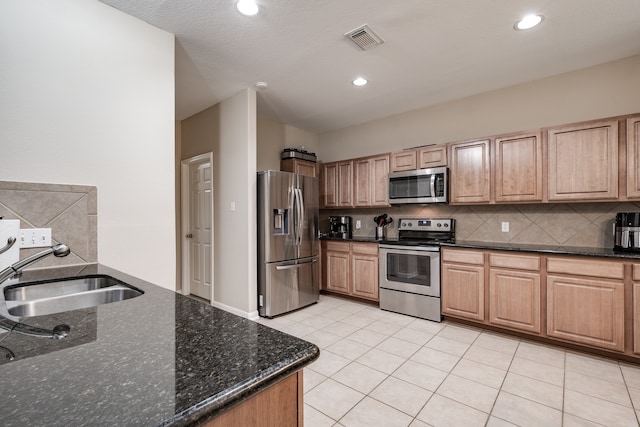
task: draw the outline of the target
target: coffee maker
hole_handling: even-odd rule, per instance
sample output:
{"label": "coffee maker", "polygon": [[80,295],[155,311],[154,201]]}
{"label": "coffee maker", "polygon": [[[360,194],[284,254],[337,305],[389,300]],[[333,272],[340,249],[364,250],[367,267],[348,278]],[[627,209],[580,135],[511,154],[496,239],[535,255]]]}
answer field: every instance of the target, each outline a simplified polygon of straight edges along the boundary
{"label": "coffee maker", "polygon": [[617,251],[640,252],[640,212],[627,212],[625,213],[619,213],[616,215],[615,226],[615,237],[614,250]]}
{"label": "coffee maker", "polygon": [[342,239],[352,239],[352,218],[349,216],[330,216],[329,219],[330,226],[329,235],[330,237]]}

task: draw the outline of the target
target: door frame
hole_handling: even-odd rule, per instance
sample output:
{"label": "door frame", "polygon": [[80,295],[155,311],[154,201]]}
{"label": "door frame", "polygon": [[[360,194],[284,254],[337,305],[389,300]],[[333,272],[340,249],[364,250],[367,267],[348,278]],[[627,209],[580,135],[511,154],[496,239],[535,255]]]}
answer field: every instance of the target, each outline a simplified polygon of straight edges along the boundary
{"label": "door frame", "polygon": [[184,295],[190,295],[190,270],[189,266],[190,256],[190,245],[186,236],[189,232],[190,218],[190,168],[193,164],[209,162],[211,166],[212,178],[211,182],[212,188],[211,207],[211,238],[212,242],[211,251],[211,272],[212,282],[210,300],[210,305],[214,300],[214,277],[215,263],[214,227],[215,221],[214,204],[213,153],[209,152],[181,161],[181,234],[182,256],[182,274],[181,293]]}

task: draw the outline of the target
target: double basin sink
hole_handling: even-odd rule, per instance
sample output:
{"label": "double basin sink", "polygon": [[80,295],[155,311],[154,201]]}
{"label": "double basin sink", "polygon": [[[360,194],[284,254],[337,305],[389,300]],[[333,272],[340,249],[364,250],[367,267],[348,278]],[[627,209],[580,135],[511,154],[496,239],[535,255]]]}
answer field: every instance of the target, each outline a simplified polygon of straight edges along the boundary
{"label": "double basin sink", "polygon": [[90,275],[82,277],[49,281],[35,282],[8,286],[4,288],[4,298],[8,314],[18,317],[29,317],[47,315],[86,308],[134,298],[143,294],[144,292],[107,275]]}

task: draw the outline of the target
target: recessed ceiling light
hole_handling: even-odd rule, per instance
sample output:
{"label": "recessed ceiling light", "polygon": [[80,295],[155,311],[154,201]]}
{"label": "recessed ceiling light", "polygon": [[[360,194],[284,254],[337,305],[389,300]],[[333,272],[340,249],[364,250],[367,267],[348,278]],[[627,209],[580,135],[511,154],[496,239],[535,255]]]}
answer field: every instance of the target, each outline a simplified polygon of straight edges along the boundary
{"label": "recessed ceiling light", "polygon": [[369,82],[365,78],[359,77],[352,81],[352,84],[356,86],[363,86],[367,84]]}
{"label": "recessed ceiling light", "polygon": [[256,90],[265,90],[269,87],[268,83],[260,81],[258,82],[256,82],[255,85]]}
{"label": "recessed ceiling light", "polygon": [[536,15],[532,14],[526,16],[519,21],[514,24],[514,30],[525,30],[530,29],[540,24],[544,18],[542,15]]}
{"label": "recessed ceiling light", "polygon": [[237,10],[243,14],[248,16],[252,16],[257,14],[259,10],[258,6],[254,0],[236,0],[236,6]]}

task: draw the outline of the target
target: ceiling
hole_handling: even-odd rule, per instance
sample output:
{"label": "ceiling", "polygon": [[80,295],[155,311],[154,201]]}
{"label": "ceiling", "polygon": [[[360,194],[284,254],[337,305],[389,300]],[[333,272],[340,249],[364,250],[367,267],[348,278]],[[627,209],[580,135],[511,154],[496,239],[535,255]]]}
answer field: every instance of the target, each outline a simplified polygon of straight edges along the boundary
{"label": "ceiling", "polygon": [[[258,111],[261,115],[306,130],[319,133],[453,100],[630,56],[640,53],[640,0],[327,0],[257,0],[261,13],[251,18],[236,12],[233,0],[100,0],[104,3],[176,35],[176,119],[184,119],[260,81],[268,83],[269,88],[258,91]],[[368,23],[386,42],[364,52],[343,34]],[[515,20],[529,13],[543,14],[545,18],[541,25],[529,31],[514,31]],[[371,82],[366,87],[354,87],[351,82],[356,76],[363,76]]]}

